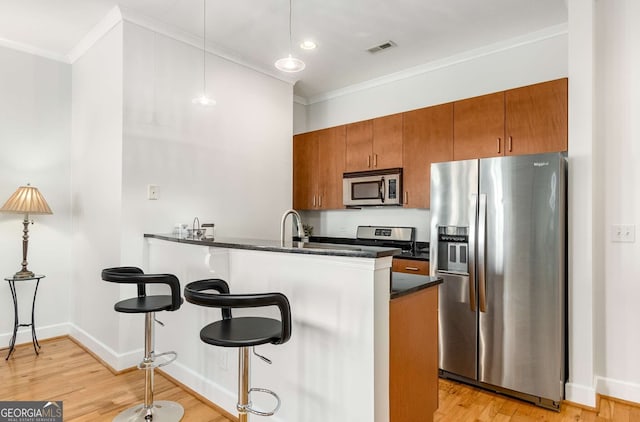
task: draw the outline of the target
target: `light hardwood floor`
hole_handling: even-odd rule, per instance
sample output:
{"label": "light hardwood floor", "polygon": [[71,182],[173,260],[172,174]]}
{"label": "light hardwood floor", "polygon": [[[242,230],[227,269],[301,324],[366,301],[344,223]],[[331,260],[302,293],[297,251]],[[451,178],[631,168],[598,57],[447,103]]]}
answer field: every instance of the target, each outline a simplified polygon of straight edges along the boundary
{"label": "light hardwood floor", "polygon": [[[91,355],[66,336],[41,342],[42,346],[40,356],[35,355],[30,343],[19,346],[8,361],[4,361],[7,349],[0,350],[0,401],[11,400],[63,400],[64,422],[94,421],[109,421],[121,411],[143,401],[144,379],[141,372],[136,370],[115,375]],[[521,401],[446,380],[439,380],[439,407],[434,416],[434,422],[474,422],[478,421],[519,422],[538,421],[563,422],[567,421],[608,422],[640,422],[640,406],[601,398],[598,411],[588,410],[564,402],[560,413],[539,408]],[[156,399],[178,401],[185,409],[184,422],[228,422],[233,421],[163,375],[156,373],[155,382]],[[270,418],[253,418],[267,422]]]}

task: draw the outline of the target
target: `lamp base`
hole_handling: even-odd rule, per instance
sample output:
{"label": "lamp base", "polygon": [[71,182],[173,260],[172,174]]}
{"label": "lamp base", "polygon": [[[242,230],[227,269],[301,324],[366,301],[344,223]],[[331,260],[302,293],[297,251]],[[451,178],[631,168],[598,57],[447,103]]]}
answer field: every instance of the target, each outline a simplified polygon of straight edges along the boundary
{"label": "lamp base", "polygon": [[34,276],[34,273],[31,271],[26,270],[22,270],[14,274],[14,278],[30,278]]}

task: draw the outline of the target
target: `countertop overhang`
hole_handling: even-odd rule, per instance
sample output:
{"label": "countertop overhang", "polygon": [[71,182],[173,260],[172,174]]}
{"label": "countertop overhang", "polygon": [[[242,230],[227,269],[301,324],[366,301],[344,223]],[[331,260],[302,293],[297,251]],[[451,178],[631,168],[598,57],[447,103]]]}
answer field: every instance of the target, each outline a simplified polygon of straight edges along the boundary
{"label": "countertop overhang", "polygon": [[159,239],[167,241],[197,245],[225,248],[289,253],[315,255],[337,256],[363,258],[378,258],[402,254],[401,248],[365,246],[363,245],[354,245],[321,243],[305,243],[289,241],[282,246],[280,240],[268,240],[241,238],[197,238],[173,235],[174,234],[149,234],[145,233],[143,237]]}
{"label": "countertop overhang", "polygon": [[442,277],[427,276],[414,274],[410,274],[398,272],[391,272],[391,286],[390,299],[394,299],[428,288],[436,286],[442,283],[443,281]]}

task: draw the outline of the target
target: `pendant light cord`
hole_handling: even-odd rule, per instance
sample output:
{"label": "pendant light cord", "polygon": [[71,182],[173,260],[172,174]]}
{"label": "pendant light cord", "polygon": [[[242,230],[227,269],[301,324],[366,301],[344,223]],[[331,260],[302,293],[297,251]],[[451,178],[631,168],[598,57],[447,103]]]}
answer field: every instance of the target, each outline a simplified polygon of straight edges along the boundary
{"label": "pendant light cord", "polygon": [[204,8],[203,15],[203,70],[203,95],[207,96],[206,95],[206,0],[203,0],[203,5],[204,3],[203,10]]}
{"label": "pendant light cord", "polygon": [[289,45],[290,43],[289,50],[289,55],[291,55],[292,49],[292,0],[289,0]]}

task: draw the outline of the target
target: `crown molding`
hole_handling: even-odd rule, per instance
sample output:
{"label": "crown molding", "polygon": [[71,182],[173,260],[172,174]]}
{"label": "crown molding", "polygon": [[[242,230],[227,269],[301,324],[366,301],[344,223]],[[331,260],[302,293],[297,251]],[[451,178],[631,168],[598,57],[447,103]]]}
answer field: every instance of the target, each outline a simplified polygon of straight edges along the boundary
{"label": "crown molding", "polygon": [[6,39],[0,37],[0,46],[15,50],[49,59],[56,61],[65,63],[69,63],[66,56],[50,52],[50,51],[40,49],[27,44],[20,43]]}
{"label": "crown molding", "polygon": [[305,100],[306,104],[300,101],[300,104],[309,105],[333,99],[342,96],[358,92],[430,72],[487,56],[511,49],[568,34],[568,24],[564,23],[524,35],[468,51],[439,60],[433,61],[397,72],[339,89],[310,97]]}
{"label": "crown molding", "polygon": [[310,104],[306,98],[296,95],[294,95],[293,98],[294,103],[296,103],[307,106],[308,105]]}
{"label": "crown molding", "polygon": [[92,28],[83,38],[78,44],[75,45],[67,55],[68,63],[72,64],[85,54],[92,46],[108,33],[108,32],[122,21],[122,14],[119,6],[114,6],[101,21]]}

